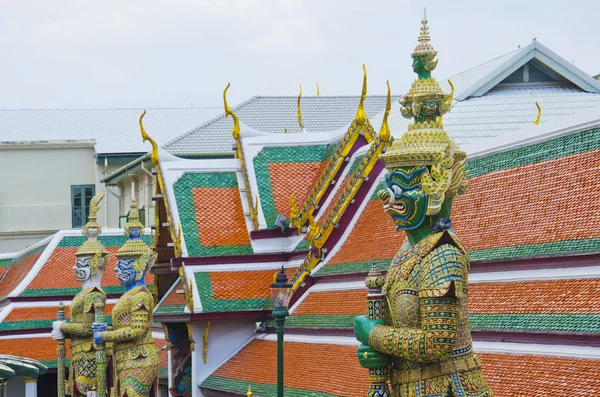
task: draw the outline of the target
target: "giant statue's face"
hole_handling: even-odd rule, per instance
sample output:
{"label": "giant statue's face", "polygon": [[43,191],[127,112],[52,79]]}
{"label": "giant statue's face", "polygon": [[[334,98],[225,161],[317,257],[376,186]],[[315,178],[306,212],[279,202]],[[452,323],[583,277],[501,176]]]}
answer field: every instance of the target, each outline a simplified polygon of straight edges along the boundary
{"label": "giant statue's face", "polygon": [[424,101],[421,109],[421,113],[422,115],[432,117],[430,116],[435,116],[439,115],[439,100],[435,98],[433,98]]}
{"label": "giant statue's face", "polygon": [[78,282],[83,282],[87,280],[91,277],[91,273],[92,273],[90,265],[91,261],[91,256],[83,256],[81,257],[77,257],[75,266],[71,267],[74,273],[76,278]]}
{"label": "giant statue's face", "polygon": [[414,72],[420,75],[424,73],[422,72],[425,72],[425,70],[422,58],[419,56],[417,56],[413,58],[413,60],[412,67]]}
{"label": "giant statue's face", "polygon": [[386,188],[379,191],[378,195],[384,206],[384,210],[390,215],[397,226],[397,230],[408,230],[416,228],[421,225],[425,217],[428,201],[428,197],[423,191],[419,181],[422,174],[428,169],[425,167],[400,167],[386,174]]}
{"label": "giant statue's face", "polygon": [[130,259],[125,258],[121,259],[118,259],[117,264],[115,268],[116,277],[117,277],[121,285],[126,286],[132,284],[136,282],[136,272],[134,268],[135,259]]}

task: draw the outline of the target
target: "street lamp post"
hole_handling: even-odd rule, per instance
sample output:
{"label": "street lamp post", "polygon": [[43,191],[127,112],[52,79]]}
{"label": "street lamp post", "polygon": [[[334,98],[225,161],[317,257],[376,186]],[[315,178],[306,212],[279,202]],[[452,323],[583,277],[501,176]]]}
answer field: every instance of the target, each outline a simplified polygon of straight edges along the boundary
{"label": "street lamp post", "polygon": [[289,313],[288,311],[288,307],[292,294],[292,284],[289,283],[282,265],[282,267],[276,278],[276,282],[271,285],[271,293],[274,306],[273,315],[276,321],[277,345],[277,397],[283,397],[284,384],[283,365],[284,356],[283,358],[284,325],[285,320]]}

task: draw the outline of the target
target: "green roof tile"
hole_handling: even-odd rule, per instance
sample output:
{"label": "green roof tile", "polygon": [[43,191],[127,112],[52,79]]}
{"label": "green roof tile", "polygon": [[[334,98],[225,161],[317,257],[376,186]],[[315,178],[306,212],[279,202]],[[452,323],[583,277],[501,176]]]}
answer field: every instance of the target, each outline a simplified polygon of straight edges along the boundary
{"label": "green roof tile", "polygon": [[[250,386],[254,395],[258,397],[274,396],[277,395],[277,385],[265,384],[251,382],[232,379],[211,375],[201,384],[202,387],[206,387],[227,392],[239,393],[245,395],[248,390],[249,385]],[[308,389],[303,389],[284,387],[284,393],[286,397],[337,397],[337,396],[327,393],[315,391]],[[310,385],[309,380],[306,385]]]}

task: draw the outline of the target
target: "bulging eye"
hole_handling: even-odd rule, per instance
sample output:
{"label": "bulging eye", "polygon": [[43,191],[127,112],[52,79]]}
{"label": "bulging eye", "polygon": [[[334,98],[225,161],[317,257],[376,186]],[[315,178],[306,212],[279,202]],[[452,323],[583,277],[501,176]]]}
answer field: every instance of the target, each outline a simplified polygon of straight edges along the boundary
{"label": "bulging eye", "polygon": [[403,191],[402,190],[398,185],[393,185],[392,188],[392,190],[396,196],[397,196],[401,195]]}

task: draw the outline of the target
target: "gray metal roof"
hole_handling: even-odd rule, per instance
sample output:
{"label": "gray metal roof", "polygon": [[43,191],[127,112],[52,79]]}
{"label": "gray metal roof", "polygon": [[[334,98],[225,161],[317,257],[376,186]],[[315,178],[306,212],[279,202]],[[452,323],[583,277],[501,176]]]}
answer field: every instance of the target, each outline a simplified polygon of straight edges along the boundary
{"label": "gray metal roof", "polygon": [[[240,122],[258,131],[270,133],[283,133],[286,128],[288,133],[299,133],[300,129],[297,117],[297,96],[255,96],[232,109],[239,118]],[[304,127],[309,132],[317,132],[334,131],[349,125],[354,119],[361,96],[307,96],[301,98],[301,105]],[[233,124],[232,118],[225,118],[224,113],[217,117],[164,145],[165,149],[173,154],[208,153],[224,153],[232,151],[233,139],[231,135]],[[386,96],[367,96],[365,103],[365,110],[368,117],[373,117],[385,109],[386,101]],[[394,97],[395,102],[401,97]]]}
{"label": "gray metal roof", "polygon": [[[93,109],[39,110],[34,109],[16,110],[0,110],[0,142],[25,141],[63,140],[72,139],[95,139],[97,153],[132,153],[147,152],[150,148],[149,144],[142,142],[138,121],[143,109]],[[214,117],[222,111],[221,107],[213,108],[167,108],[147,109],[147,113],[144,119],[144,124],[148,132],[159,144],[166,142]]]}

